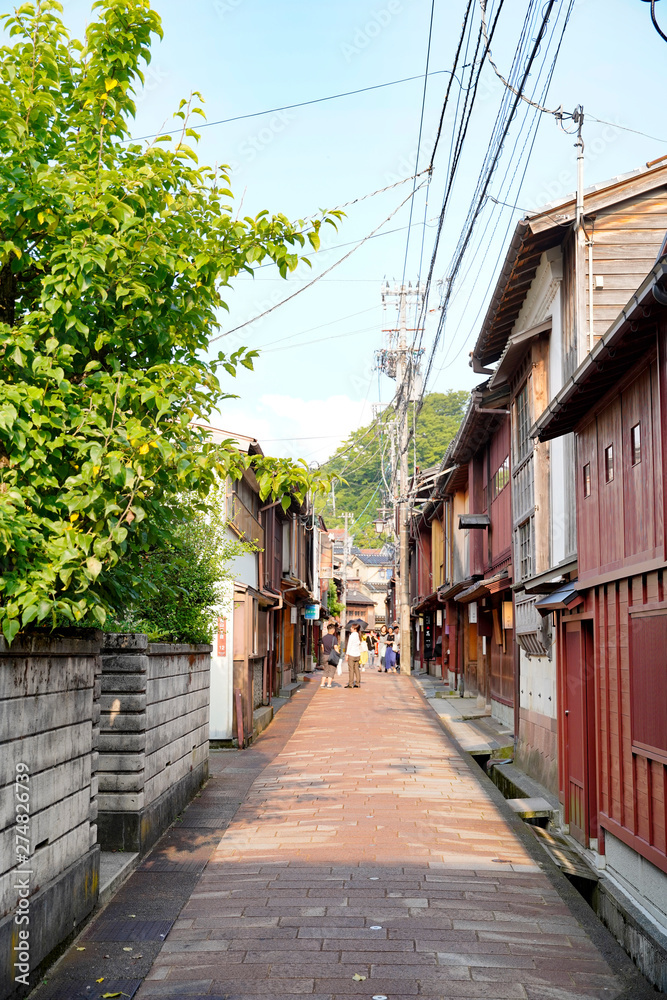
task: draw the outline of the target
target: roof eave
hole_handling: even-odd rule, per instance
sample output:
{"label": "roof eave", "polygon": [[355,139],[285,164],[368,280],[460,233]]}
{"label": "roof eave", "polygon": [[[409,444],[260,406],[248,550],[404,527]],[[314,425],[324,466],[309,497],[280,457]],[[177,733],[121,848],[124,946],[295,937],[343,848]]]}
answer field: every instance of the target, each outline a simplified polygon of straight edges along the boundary
{"label": "roof eave", "polygon": [[568,417],[563,412],[576,395],[584,394],[592,398],[608,390],[595,385],[595,379],[606,356],[610,357],[616,345],[622,341],[630,326],[643,312],[647,299],[655,300],[653,296],[653,289],[667,274],[667,260],[655,264],[644,281],[628,302],[606,334],[601,338],[574,373],[531,428],[531,436],[541,441],[551,440],[573,431],[581,416]]}

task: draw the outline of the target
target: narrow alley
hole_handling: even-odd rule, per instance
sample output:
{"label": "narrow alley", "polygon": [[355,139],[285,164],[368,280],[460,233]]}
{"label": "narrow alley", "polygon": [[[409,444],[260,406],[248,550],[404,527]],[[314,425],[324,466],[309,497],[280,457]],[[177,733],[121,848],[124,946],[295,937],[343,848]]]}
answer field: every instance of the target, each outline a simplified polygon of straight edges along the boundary
{"label": "narrow alley", "polygon": [[[457,750],[409,678],[366,672],[361,690],[322,690],[312,682],[280,712],[274,724],[247,752],[214,754],[213,775],[203,791],[87,931],[60,964],[53,979],[36,994],[41,998],[96,996],[92,970],[116,970],[98,989],[149,998],[277,998],[303,994],[323,1000],[346,996],[455,998],[638,998],[654,994],[632,964],[511,813],[493,784]],[[185,886],[181,913],[173,905]],[[137,958],[144,960],[143,982],[138,977]]]}

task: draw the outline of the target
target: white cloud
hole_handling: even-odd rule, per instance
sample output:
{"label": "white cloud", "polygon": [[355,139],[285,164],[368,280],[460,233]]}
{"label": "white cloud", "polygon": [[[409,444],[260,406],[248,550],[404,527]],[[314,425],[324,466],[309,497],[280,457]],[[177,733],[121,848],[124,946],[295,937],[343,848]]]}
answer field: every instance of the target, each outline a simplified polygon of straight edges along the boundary
{"label": "white cloud", "polygon": [[368,423],[372,418],[371,404],[342,394],[314,400],[305,400],[299,397],[277,394],[263,394],[251,408],[248,399],[227,402],[219,414],[219,419],[213,418],[211,422],[228,430],[255,436],[266,454],[282,457],[303,458],[310,463],[325,461],[352,431]]}

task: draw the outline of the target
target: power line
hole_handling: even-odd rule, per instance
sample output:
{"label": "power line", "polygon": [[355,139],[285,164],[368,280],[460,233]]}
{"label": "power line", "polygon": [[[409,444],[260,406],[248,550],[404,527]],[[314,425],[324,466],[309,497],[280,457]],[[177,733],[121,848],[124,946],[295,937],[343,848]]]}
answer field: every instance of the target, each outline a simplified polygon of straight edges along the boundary
{"label": "power line", "polygon": [[665,42],[667,42],[667,34],[662,30],[657,21],[655,10],[655,4],[656,0],[650,0],[651,4],[650,10],[651,18],[654,27],[656,31]]}
{"label": "power line", "polygon": [[[367,308],[330,321],[286,336],[269,342],[263,345],[257,347],[262,350],[298,336],[305,335],[335,324],[339,323],[366,313],[376,310],[378,306],[374,305]],[[283,281],[285,279],[275,279]]]}
{"label": "power line", "polygon": [[[247,114],[234,116],[229,118],[210,122],[205,122],[196,126],[197,130],[231,123],[307,106],[326,102],[360,94],[423,79],[424,73],[413,76],[366,87],[355,90],[304,101]],[[125,143],[145,140],[166,134],[163,131],[136,137],[121,141]],[[431,71],[428,75],[442,75],[451,71],[445,70]]]}
{"label": "power line", "polygon": [[591,114],[587,113],[587,117],[596,122],[641,136],[667,145],[667,139],[654,136],[641,131],[612,122],[606,121],[598,118]]}
{"label": "power line", "polygon": [[479,0],[480,5],[482,29],[487,47],[487,58],[496,75],[508,89],[522,100],[537,110],[561,118],[565,117],[572,118],[570,114],[563,115],[562,106],[557,109],[549,109],[527,97],[510,84],[500,72],[491,55],[489,42],[486,25],[486,4],[487,0]]}
{"label": "power line", "polygon": [[413,195],[412,191],[382,222],[345,255],[310,282],[287,297],[256,316],[240,324],[233,328],[210,339],[209,344],[238,331],[269,314],[288,302],[315,284],[347,259],[376,233],[388,221],[395,216]]}
{"label": "power line", "polygon": [[[419,349],[421,349],[428,305],[428,298],[433,276],[439,243],[449,202],[453,189],[462,151],[476,99],[485,57],[485,50],[482,54],[473,85],[473,74],[477,61],[482,35],[480,27],[470,70],[470,81],[465,93],[465,97],[456,137],[453,130],[448,166],[448,174],[426,283],[419,320],[415,325],[415,334],[413,338],[413,351],[419,335]],[[469,0],[466,10],[455,59],[455,69],[460,57],[466,34],[473,29],[470,14],[473,0]],[[448,86],[433,153],[434,157],[440,137],[450,93]],[[413,372],[412,367],[397,396],[396,406],[399,402],[398,396],[405,392],[409,396],[412,390]],[[493,23],[489,40],[493,38],[504,1],[500,0]],[[423,384],[421,397],[426,388]]]}
{"label": "power line", "polygon": [[346,332],[347,333],[336,334],[318,338],[315,340],[296,344],[292,344],[266,350],[263,348],[258,348],[259,352],[264,354],[297,349],[306,346],[323,343],[331,340],[340,339],[355,335],[368,332],[377,329],[375,325],[368,327]]}
{"label": "power line", "polygon": [[[515,114],[533,64],[536,58],[546,30],[556,0],[549,0],[545,7],[539,31],[533,43],[532,50],[524,68],[521,81],[518,88],[509,88],[515,96],[511,108],[506,116],[499,138],[495,143],[495,150],[490,160],[487,155],[475,192],[474,202],[471,206],[452,262],[447,277],[447,286],[443,299],[438,327],[430,355],[420,401],[420,406],[431,369],[436,349],[443,331],[447,309],[452,293],[453,285],[465,254],[477,219],[484,205],[487,192],[507,135]],[[574,2],[570,0],[568,11],[560,42],[561,42]],[[556,55],[560,49],[560,43]]]}
{"label": "power line", "polygon": [[[500,206],[508,207],[515,210],[519,207],[517,203],[523,186],[542,118],[541,114],[534,112],[529,129],[507,190],[510,190],[529,143],[530,143],[523,170],[517,189],[514,204],[487,195],[487,199]],[[512,216],[510,216],[490,278],[484,293],[479,299],[480,304],[470,328],[474,329],[484,306],[499,264],[505,250],[505,246],[512,223]],[[464,282],[479,257],[482,261],[477,270],[478,277],[481,272],[484,262],[490,249],[502,214],[502,209],[497,215],[494,227],[486,248],[483,253],[479,255],[479,248],[495,212],[491,213],[478,242],[478,250],[474,255],[467,273],[462,280]],[[571,4],[561,31],[561,36],[542,90],[542,101],[547,96],[572,8]],[[453,336],[438,373],[449,367],[460,354],[462,346],[447,365],[445,362],[466,314],[466,310],[475,289],[474,283]],[[499,191],[503,189],[519,139],[530,113],[530,108],[527,108],[521,128],[517,136]],[[538,74],[538,81],[545,66],[548,52],[548,45],[542,65]],[[557,20],[551,33],[552,37],[556,32]],[[451,301],[457,297],[455,293]]]}
{"label": "power line", "polygon": [[[424,79],[417,145],[414,170],[415,171],[408,223],[408,227],[401,285],[405,283],[411,229],[414,206],[414,200],[416,192],[417,173],[419,165],[419,156],[421,148],[428,80],[428,70],[430,58],[435,4],[435,0],[432,0],[431,5]],[[429,166],[429,180],[431,175],[431,170]]]}

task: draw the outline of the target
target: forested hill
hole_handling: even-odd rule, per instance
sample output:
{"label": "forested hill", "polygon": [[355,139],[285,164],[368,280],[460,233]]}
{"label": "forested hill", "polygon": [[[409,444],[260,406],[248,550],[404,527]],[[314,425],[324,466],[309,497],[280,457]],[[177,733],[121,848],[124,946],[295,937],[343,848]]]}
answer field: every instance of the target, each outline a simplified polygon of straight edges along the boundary
{"label": "forested hill", "polygon": [[[393,417],[393,410],[388,407],[375,421],[354,431],[323,466],[323,470],[335,473],[346,480],[346,484],[335,483],[335,515],[332,494],[316,499],[316,509],[323,514],[328,529],[343,526],[342,514],[349,511],[355,517],[350,530],[354,536],[354,544],[363,547],[381,547],[383,539],[375,534],[373,522],[386,490],[385,480],[390,483],[391,445],[388,427]],[[438,464],[460,425],[469,397],[469,392],[451,390],[446,393],[428,393],[418,417],[415,437],[417,466],[422,469]],[[414,447],[410,445],[410,473],[414,465]]]}

